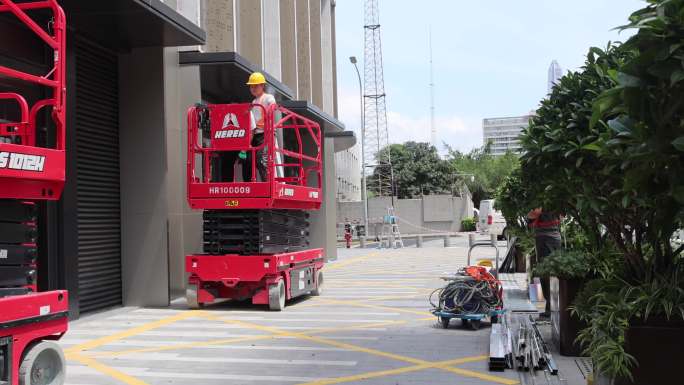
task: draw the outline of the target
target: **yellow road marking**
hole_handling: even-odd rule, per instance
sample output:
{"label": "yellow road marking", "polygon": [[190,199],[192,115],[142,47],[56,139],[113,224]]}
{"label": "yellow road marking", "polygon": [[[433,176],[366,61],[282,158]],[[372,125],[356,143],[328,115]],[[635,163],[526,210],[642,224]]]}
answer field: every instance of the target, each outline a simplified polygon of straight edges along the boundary
{"label": "yellow road marking", "polygon": [[274,335],[265,335],[263,336],[254,336],[238,338],[213,340],[209,341],[203,341],[170,345],[156,347],[133,349],[119,351],[103,352],[97,352],[88,354],[89,357],[113,357],[131,354],[148,353],[176,350],[188,348],[195,348],[216,345],[223,345],[233,343],[256,341],[260,340],[273,339]]}
{"label": "yellow road marking", "polygon": [[427,293],[421,293],[419,294],[413,294],[399,295],[391,296],[393,295],[384,296],[372,297],[368,298],[364,298],[363,301],[377,301],[392,300],[411,299],[418,298],[422,298],[427,296]]}
{"label": "yellow road marking", "polygon": [[200,317],[203,311],[186,311],[172,316],[148,323],[142,325],[134,328],[107,336],[95,339],[72,347],[65,350],[68,353],[77,353],[86,350],[91,350],[100,346],[116,341],[149,331],[153,330],[166,325],[185,319],[195,317]]}
{"label": "yellow road marking", "polygon": [[67,356],[68,359],[76,361],[112,378],[120,381],[128,385],[150,385],[143,381],[103,364],[92,358],[75,353],[68,353]]}
{"label": "yellow road marking", "polygon": [[441,365],[454,365],[469,362],[484,360],[486,357],[479,356],[477,357],[471,357],[433,363],[429,363],[387,370],[377,371],[342,377],[324,379],[316,381],[300,384],[298,385],[328,385],[344,383],[354,381],[358,381],[381,377],[385,377],[433,368],[436,368]]}
{"label": "yellow road marking", "polygon": [[[75,360],[96,370],[129,385],[147,385],[145,382],[100,363],[94,357],[108,357],[135,353],[154,352],[259,340],[271,339],[281,336],[293,337],[317,343],[405,362],[414,365],[402,368],[364,373],[351,376],[319,380],[304,385],[327,385],[387,376],[429,369],[438,369],[463,376],[476,378],[506,385],[518,384],[518,381],[460,368],[454,367],[454,365],[487,359],[482,356],[461,358],[455,360],[432,362],[315,336],[317,334],[333,331],[352,330],[383,326],[389,326],[408,323],[405,321],[387,321],[371,324],[321,329],[292,333],[276,328],[236,320],[222,319],[204,311],[189,311],[156,321],[125,331],[90,341],[65,350],[69,359]],[[83,354],[85,350],[90,350],[106,344],[142,333],[191,317],[210,319],[243,326],[248,329],[265,331],[272,334],[269,335],[196,342],[158,347],[112,352],[102,352]],[[322,299],[315,303],[303,304],[298,307],[317,306],[328,304],[345,305],[429,316],[429,312],[412,310],[345,300]],[[405,286],[400,284],[387,284],[383,282],[367,282],[342,277],[334,279],[352,284],[394,288],[409,288],[419,291],[431,292],[431,289]],[[330,265],[327,270],[337,269],[369,259],[378,253],[374,253]],[[369,301],[419,297],[421,294],[400,296],[381,296],[363,299]],[[412,275],[412,278],[397,278],[392,281],[413,281],[420,280],[420,275]],[[417,319],[421,321],[434,320],[434,316]],[[366,270],[359,274],[375,274],[372,270]],[[391,275],[410,275],[410,273],[389,273]],[[388,274],[388,272],[378,270],[377,273]]]}
{"label": "yellow road marking", "polygon": [[319,337],[302,335],[296,337],[314,342],[315,342],[345,349],[369,354],[388,358],[419,365],[427,363],[427,361],[422,360],[387,352],[346,343]]}
{"label": "yellow road marking", "polygon": [[448,371],[455,374],[459,374],[468,377],[472,377],[496,383],[507,385],[514,385],[519,384],[519,381],[502,377],[490,375],[488,374],[466,369],[451,367],[447,367],[437,366],[437,368]]}
{"label": "yellow road marking", "polygon": [[[203,314],[204,318],[222,321],[231,324],[236,324],[247,328],[269,332],[275,335],[288,336],[345,349],[388,358],[396,360],[411,363],[420,366],[432,367],[465,376],[479,378],[507,385],[517,384],[517,382],[503,377],[493,376],[473,371],[457,368],[453,368],[447,363],[436,363],[397,354],[382,351],[351,344],[314,336],[301,333],[290,333],[274,327],[265,326],[237,320],[227,320],[215,317],[209,314]],[[477,357],[482,358],[482,356]]]}
{"label": "yellow road marking", "polygon": [[326,283],[326,289],[344,289],[348,288],[353,285],[361,288],[365,287],[372,288],[379,288],[402,289],[414,290],[418,291],[435,290],[429,288],[412,286],[408,285],[394,284],[370,284],[366,281],[359,280],[357,281],[348,280],[343,284],[336,284],[334,285],[330,283]]}
{"label": "yellow road marking", "polygon": [[413,310],[401,308],[380,305],[376,305],[368,304],[357,301],[340,300],[330,299],[323,299],[320,301],[331,303],[331,304],[346,305],[369,308],[398,312],[421,315],[422,316],[431,315],[431,313],[424,311]]}
{"label": "yellow road marking", "polygon": [[350,259],[338,262],[332,263],[327,266],[326,266],[325,270],[329,271],[330,270],[335,270],[353,264],[363,261],[378,255],[378,253],[370,253],[370,254],[363,256]]}
{"label": "yellow road marking", "polygon": [[[247,342],[270,339],[274,339],[276,335],[271,334],[267,335],[214,340],[170,345],[155,347],[143,348],[109,352],[99,352],[89,353],[88,356],[93,357],[106,357],[121,356],[129,354],[146,353],[176,350],[188,348],[196,348],[215,345],[223,345],[231,343]],[[405,321],[385,321],[376,323],[362,325],[358,325],[320,329],[287,334],[294,336],[300,334],[317,334],[331,332],[336,332],[352,330],[360,330],[367,328],[398,325],[408,323]],[[232,321],[219,318],[214,316],[204,317],[204,318],[217,320],[222,322],[233,323]]]}
{"label": "yellow road marking", "polygon": [[226,320],[207,314],[205,318],[224,322],[226,323],[239,325],[246,328],[269,332],[275,335],[294,337],[342,348],[346,349],[390,358],[401,361],[417,364],[422,364],[426,362],[422,360],[412,358],[368,348],[318,337],[301,333],[292,333],[273,327],[255,324],[237,320]]}

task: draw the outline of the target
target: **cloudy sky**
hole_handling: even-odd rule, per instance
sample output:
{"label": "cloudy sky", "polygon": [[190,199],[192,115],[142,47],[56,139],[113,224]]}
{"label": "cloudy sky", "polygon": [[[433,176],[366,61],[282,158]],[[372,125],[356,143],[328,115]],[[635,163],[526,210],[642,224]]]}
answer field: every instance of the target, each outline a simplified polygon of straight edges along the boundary
{"label": "cloudy sky", "polygon": [[[580,68],[590,45],[604,47],[608,41],[624,41],[632,32],[615,32],[614,27],[625,24],[630,13],[642,7],[646,2],[639,0],[580,0],[566,1],[544,0],[485,0],[481,1],[445,0],[380,0],[380,12],[390,137],[393,142],[430,141],[429,64],[428,34],[432,30],[436,109],[436,123],[439,141],[465,151],[482,144],[482,118],[523,115],[534,109],[546,92],[547,70],[552,60],[557,60],[565,71]],[[363,66],[363,0],[337,0],[337,46],[340,118],[349,129],[358,130],[360,122],[358,79],[347,57],[356,55]]]}

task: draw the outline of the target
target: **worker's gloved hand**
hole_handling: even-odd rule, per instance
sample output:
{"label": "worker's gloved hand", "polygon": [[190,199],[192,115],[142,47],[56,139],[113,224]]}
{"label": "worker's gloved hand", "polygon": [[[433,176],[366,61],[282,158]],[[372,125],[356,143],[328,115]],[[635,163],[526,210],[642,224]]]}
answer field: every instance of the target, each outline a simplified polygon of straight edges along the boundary
{"label": "worker's gloved hand", "polygon": [[247,157],[247,153],[244,151],[240,151],[238,155],[239,158],[243,160],[245,160]]}

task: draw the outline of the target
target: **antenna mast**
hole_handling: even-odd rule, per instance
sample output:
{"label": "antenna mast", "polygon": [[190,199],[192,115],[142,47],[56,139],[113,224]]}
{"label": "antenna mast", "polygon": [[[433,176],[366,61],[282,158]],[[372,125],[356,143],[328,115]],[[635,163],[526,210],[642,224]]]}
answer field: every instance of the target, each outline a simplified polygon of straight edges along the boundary
{"label": "antenna mast", "polygon": [[364,149],[366,156],[373,155],[376,162],[376,167],[368,187],[377,196],[393,196],[393,174],[390,151],[380,152],[389,145],[389,141],[384,83],[381,37],[380,28],[378,0],[365,0],[364,32],[365,38],[364,61],[364,75],[365,145]]}
{"label": "antenna mast", "polygon": [[429,34],[429,54],[430,76],[430,110],[431,122],[430,120],[431,128],[431,144],[437,148],[437,131],[435,123],[435,112],[434,89],[435,89],[433,67],[433,59],[432,42],[431,27],[430,25]]}

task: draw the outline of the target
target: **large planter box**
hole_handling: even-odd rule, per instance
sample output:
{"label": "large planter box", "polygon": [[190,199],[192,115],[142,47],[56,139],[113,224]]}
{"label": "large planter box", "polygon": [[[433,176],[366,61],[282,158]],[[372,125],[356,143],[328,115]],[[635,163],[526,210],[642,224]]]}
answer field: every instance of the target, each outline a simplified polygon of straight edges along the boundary
{"label": "large planter box", "polygon": [[521,251],[520,249],[516,247],[515,250],[515,272],[518,273],[526,273],[527,271],[527,262],[528,256]]}
{"label": "large planter box", "polygon": [[618,379],[614,381],[615,385],[659,385],[681,383],[681,378],[677,381],[680,366],[684,361],[684,322],[680,320],[672,322],[662,318],[650,317],[646,323],[634,321],[625,336],[625,348],[627,353],[633,355],[639,364],[632,369],[633,381]]}
{"label": "large planter box", "polygon": [[582,350],[580,346],[574,342],[581,330],[587,327],[586,323],[582,321],[568,309],[573,303],[577,294],[583,287],[584,281],[577,279],[569,280],[552,277],[550,279],[550,301],[552,336],[552,340],[558,347],[561,355],[566,356],[582,356]]}

